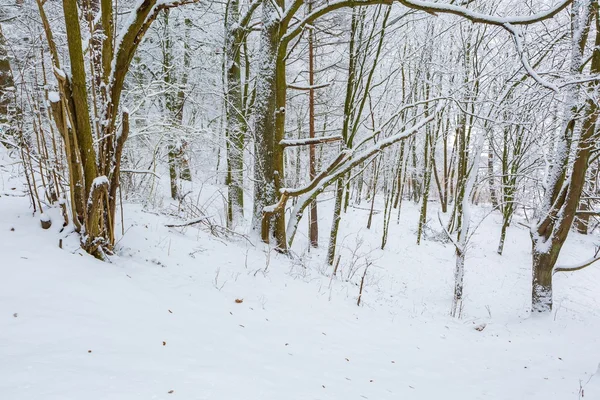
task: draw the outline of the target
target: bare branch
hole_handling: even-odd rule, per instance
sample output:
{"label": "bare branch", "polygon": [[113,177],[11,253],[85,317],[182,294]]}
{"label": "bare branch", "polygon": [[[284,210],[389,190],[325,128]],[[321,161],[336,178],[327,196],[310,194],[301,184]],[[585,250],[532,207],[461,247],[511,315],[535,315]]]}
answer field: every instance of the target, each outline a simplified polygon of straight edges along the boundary
{"label": "bare branch", "polygon": [[600,256],[596,256],[583,262],[582,263],[570,266],[555,267],[553,273],[562,272],[571,272],[580,270],[585,268],[600,260]]}
{"label": "bare branch", "polygon": [[306,91],[311,90],[324,88],[330,86],[330,83],[326,83],[324,84],[308,86],[299,86],[291,84],[287,84],[287,88],[297,90]]}

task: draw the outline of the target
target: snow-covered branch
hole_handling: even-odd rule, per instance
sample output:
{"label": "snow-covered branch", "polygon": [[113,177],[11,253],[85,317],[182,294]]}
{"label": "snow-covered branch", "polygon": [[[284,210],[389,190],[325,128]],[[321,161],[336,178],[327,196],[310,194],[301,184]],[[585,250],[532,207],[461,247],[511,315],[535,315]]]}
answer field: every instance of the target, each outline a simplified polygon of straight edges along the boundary
{"label": "snow-covered branch", "polygon": [[[317,195],[321,193],[329,186],[342,177],[356,166],[366,161],[386,148],[396,143],[409,137],[417,132],[435,119],[445,106],[445,102],[441,102],[436,108],[428,117],[424,118],[411,127],[381,140],[367,148],[359,152],[348,150],[340,155],[334,168],[324,176],[320,175],[307,186],[308,190],[296,189],[295,191],[302,194],[293,210],[287,227],[288,239],[288,244],[291,245],[304,210]],[[292,193],[288,189],[288,195]]]}
{"label": "snow-covered branch", "polygon": [[279,142],[280,146],[284,147],[302,146],[320,144],[335,142],[343,140],[343,137],[340,135],[331,135],[333,136],[328,136],[312,138],[296,139],[285,139]]}
{"label": "snow-covered branch", "polygon": [[556,6],[546,11],[527,16],[521,16],[505,17],[489,15],[481,13],[459,6],[451,4],[437,3],[427,1],[413,0],[399,0],[399,2],[407,7],[427,12],[432,14],[443,13],[456,15],[467,19],[475,23],[481,23],[500,26],[504,27],[506,24],[515,25],[526,25],[536,23],[551,18],[559,13],[567,7],[574,0],[564,0]]}

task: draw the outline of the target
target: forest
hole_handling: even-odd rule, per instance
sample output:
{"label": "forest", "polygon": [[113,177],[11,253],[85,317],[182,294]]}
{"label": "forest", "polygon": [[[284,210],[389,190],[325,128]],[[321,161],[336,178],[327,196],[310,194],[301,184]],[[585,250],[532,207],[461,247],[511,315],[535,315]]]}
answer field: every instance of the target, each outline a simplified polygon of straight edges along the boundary
{"label": "forest", "polygon": [[88,398],[280,399],[401,398],[430,399],[567,399],[600,398],[600,61],[600,4],[593,0],[0,0],[0,251],[0,313],[0,384],[1,399]]}

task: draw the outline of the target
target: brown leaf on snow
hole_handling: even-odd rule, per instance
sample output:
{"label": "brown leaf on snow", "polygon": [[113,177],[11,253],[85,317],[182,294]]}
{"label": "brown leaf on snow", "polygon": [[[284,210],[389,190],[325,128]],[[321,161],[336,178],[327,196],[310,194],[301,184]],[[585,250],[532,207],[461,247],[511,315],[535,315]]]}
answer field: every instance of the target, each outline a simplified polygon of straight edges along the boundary
{"label": "brown leaf on snow", "polygon": [[484,324],[481,324],[475,327],[474,329],[480,332],[484,330],[486,328],[487,324],[483,323]]}
{"label": "brown leaf on snow", "polygon": [[166,346],[166,341],[164,341],[162,342],[163,346]]}
{"label": "brown leaf on snow", "polygon": [[235,299],[235,303],[239,303],[237,304],[243,303],[243,299]]}
{"label": "brown leaf on snow", "polygon": [[172,394],[174,391],[175,390],[172,390],[168,391],[168,394]]}

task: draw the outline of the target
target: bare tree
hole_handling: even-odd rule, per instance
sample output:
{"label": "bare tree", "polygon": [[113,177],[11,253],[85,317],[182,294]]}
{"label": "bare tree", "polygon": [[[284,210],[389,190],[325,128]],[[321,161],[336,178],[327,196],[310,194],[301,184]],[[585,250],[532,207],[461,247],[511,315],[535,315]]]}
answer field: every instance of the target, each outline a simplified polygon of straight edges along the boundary
{"label": "bare tree", "polygon": [[[60,58],[54,36],[54,31],[47,18],[42,0],[36,0],[51,54],[54,73],[58,83],[58,93],[51,97],[54,122],[64,141],[69,172],[73,214],[76,228],[81,230],[81,246],[89,253],[100,258],[111,252],[115,242],[114,227],[122,150],[129,133],[129,113],[120,107],[120,103],[124,82],[134,54],[142,38],[161,11],[184,4],[192,3],[197,0],[167,1],[147,0],[138,3],[131,13],[131,18],[119,33],[115,32],[115,15],[112,0],[101,0],[98,20],[102,34],[102,46],[98,46],[99,56],[92,54],[91,59],[100,59],[98,63],[91,62],[90,72],[86,71],[86,66],[80,22],[79,8],[76,0],[63,0],[62,5],[64,15],[70,72],[66,73],[61,67]],[[89,51],[95,52],[93,45]]]}

